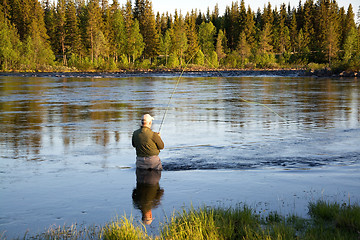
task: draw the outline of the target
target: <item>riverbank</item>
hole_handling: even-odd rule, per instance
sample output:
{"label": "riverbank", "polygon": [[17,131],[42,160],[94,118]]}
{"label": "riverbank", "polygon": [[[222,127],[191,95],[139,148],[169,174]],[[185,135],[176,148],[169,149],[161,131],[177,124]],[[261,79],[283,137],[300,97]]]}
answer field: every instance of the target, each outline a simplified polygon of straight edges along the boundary
{"label": "riverbank", "polygon": [[[309,218],[305,218],[294,215],[284,216],[276,212],[271,212],[264,216],[256,213],[255,210],[245,205],[241,204],[228,208],[203,206],[198,208],[183,209],[164,222],[161,226],[157,235],[152,235],[147,232],[145,225],[137,223],[133,218],[124,216],[118,217],[102,226],[83,227],[76,224],[69,226],[54,226],[49,228],[46,232],[37,234],[32,236],[25,234],[21,239],[69,239],[73,240],[78,239],[145,239],[149,240],[156,239],[230,239],[337,239],[355,240],[360,238],[360,205],[343,204],[319,200],[316,202],[310,202],[308,207],[309,211]],[[4,234],[0,239],[6,239]]]}
{"label": "riverbank", "polygon": [[294,77],[298,76],[319,77],[358,77],[360,74],[357,72],[347,72],[345,71],[338,73],[328,70],[323,70],[287,69],[269,69],[247,70],[237,70],[221,69],[217,70],[205,69],[155,69],[148,69],[146,70],[131,70],[112,72],[0,72],[0,76],[9,76],[32,77],[48,77],[89,78],[118,78],[130,76],[141,76],[145,75],[152,76],[152,75],[161,76],[173,75],[177,73],[180,74],[182,73],[186,76],[218,77],[259,76],[289,76]]}

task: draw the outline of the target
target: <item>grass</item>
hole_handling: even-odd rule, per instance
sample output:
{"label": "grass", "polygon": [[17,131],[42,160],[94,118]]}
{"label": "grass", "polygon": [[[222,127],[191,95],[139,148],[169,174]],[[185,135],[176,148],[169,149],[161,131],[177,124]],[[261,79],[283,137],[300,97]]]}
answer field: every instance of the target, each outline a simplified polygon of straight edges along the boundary
{"label": "grass", "polygon": [[[74,225],[68,227],[51,227],[47,232],[32,236],[25,235],[22,239],[100,239],[109,240],[113,239],[146,240],[160,240],[203,239],[210,240],[214,239],[218,240],[245,239],[250,240],[254,239],[269,240],[277,239],[281,240],[292,239],[306,239],[326,240],[333,239],[360,240],[360,209],[359,205],[355,205],[333,203],[324,201],[309,203],[309,218],[302,218],[294,215],[286,216],[281,216],[276,212],[272,212],[265,216],[258,215],[250,207],[239,205],[231,208],[211,207],[204,206],[197,209],[192,208],[174,214],[162,223],[159,230],[159,236],[148,236],[146,229],[143,225],[134,223],[134,219],[125,217],[117,218],[102,227],[98,226],[86,227]],[[6,239],[6,237],[0,235],[0,239]]]}

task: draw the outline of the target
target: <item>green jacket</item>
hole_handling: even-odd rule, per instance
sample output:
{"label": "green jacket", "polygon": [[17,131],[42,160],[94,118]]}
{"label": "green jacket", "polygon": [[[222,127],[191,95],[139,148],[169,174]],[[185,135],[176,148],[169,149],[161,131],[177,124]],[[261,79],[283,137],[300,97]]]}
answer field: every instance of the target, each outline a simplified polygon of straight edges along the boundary
{"label": "green jacket", "polygon": [[141,126],[141,128],[133,132],[132,141],[132,146],[137,149],[136,150],[136,155],[139,157],[147,157],[157,155],[161,152],[159,151],[164,148],[164,144],[162,140],[159,135],[151,130],[150,128]]}

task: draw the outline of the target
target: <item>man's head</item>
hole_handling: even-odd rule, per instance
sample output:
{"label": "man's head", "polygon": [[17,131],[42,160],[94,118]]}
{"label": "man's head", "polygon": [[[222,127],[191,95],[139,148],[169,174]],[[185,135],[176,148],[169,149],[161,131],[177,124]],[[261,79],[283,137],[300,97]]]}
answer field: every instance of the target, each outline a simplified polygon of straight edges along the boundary
{"label": "man's head", "polygon": [[142,116],[141,121],[142,126],[144,126],[151,127],[152,123],[152,121],[155,119],[152,117],[150,116],[152,115],[146,114]]}

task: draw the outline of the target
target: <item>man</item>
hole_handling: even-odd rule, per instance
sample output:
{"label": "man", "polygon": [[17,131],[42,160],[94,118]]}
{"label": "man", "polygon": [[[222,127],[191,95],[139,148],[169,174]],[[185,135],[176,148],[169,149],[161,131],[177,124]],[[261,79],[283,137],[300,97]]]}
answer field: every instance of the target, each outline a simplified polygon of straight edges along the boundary
{"label": "man", "polygon": [[142,169],[147,169],[162,170],[162,165],[159,156],[160,150],[164,148],[164,144],[161,138],[160,133],[156,133],[151,130],[152,122],[155,119],[148,114],[142,115],[141,124],[141,128],[133,132],[132,141],[132,145],[136,150],[136,167]]}

